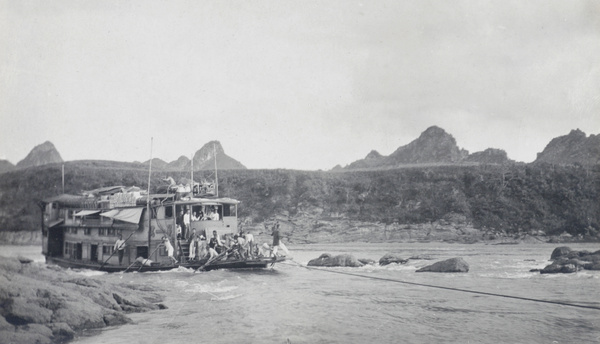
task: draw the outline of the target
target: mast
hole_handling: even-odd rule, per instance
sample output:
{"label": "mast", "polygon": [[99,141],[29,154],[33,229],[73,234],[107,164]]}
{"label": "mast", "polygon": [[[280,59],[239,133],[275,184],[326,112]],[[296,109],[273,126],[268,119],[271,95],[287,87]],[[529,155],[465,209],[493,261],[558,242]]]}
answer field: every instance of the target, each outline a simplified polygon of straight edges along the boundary
{"label": "mast", "polygon": [[[147,201],[147,208],[148,230],[148,254],[150,254],[151,250],[151,239],[152,233],[151,226],[150,205],[150,187],[151,177],[152,155],[152,151],[153,139],[151,136],[151,147],[150,156],[149,171],[148,180]],[[148,256],[147,259],[150,259],[150,256]]]}
{"label": "mast", "polygon": [[191,180],[190,184],[192,197],[194,197],[194,177],[193,160],[193,156],[192,154],[191,163]]}
{"label": "mast", "polygon": [[62,194],[64,194],[65,179],[64,174],[64,162],[62,165]]}
{"label": "mast", "polygon": [[217,198],[218,196],[218,174],[217,165],[216,148],[214,142],[213,144],[213,149],[215,164],[215,192]]}

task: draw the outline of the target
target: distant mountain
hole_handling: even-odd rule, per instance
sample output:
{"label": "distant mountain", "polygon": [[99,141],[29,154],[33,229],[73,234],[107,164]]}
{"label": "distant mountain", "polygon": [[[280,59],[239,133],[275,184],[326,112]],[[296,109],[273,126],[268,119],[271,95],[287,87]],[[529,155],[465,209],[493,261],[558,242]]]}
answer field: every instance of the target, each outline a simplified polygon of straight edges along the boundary
{"label": "distant mountain", "polygon": [[32,150],[24,159],[17,163],[16,168],[20,169],[54,163],[62,163],[63,160],[53,144],[49,141],[47,141],[42,144],[35,146]]}
{"label": "distant mountain", "polygon": [[[160,170],[164,169],[169,165],[164,160],[157,158],[153,158],[152,161],[152,169]],[[150,160],[143,162],[144,165],[149,165]]]}
{"label": "distant mountain", "polygon": [[514,163],[515,161],[509,159],[506,152],[500,149],[489,148],[480,152],[476,152],[469,155],[465,160],[467,162],[483,164],[500,164]]}
{"label": "distant mountain", "polygon": [[542,152],[538,154],[534,163],[547,163],[563,165],[579,164],[586,165],[595,165],[600,164],[600,135],[590,135],[588,138],[585,133],[578,129],[571,131],[568,135],[562,136],[552,139]]}
{"label": "distant mountain", "polygon": [[10,161],[6,160],[0,160],[0,173],[2,173],[12,171],[16,168]]}
{"label": "distant mountain", "polygon": [[191,160],[185,156],[181,155],[178,159],[173,161],[168,164],[168,168],[172,170],[188,170],[190,167]]}
{"label": "distant mountain", "polygon": [[468,156],[468,151],[459,149],[454,138],[442,129],[436,126],[432,126],[425,130],[418,138],[407,145],[400,147],[387,158],[385,162],[386,165],[414,164],[433,163],[454,163],[459,162]]}
{"label": "distant mountain", "polygon": [[210,141],[204,145],[201,149],[196,152],[193,158],[193,162],[194,170],[207,170],[215,168],[215,152],[216,154],[217,165],[218,169],[246,169],[246,167],[238,161],[225,154],[224,150],[219,141]]}
{"label": "distant mountain", "polygon": [[364,159],[356,161],[347,166],[348,169],[361,169],[377,167],[382,165],[384,157],[380,153],[373,149]]}
{"label": "distant mountain", "polygon": [[[217,169],[246,169],[246,167],[236,160],[230,157],[225,153],[223,148],[219,141],[210,141],[197,151],[196,152],[193,158],[194,164],[194,170],[211,170],[215,168],[214,157],[216,151],[217,158]],[[191,161],[188,157],[182,155],[178,159],[168,163],[158,158],[154,158],[152,164],[152,169],[163,170],[174,170],[185,171],[190,169]],[[148,165],[149,161],[147,161],[142,164]]]}
{"label": "distant mountain", "polygon": [[398,149],[388,156],[383,156],[376,151],[371,151],[364,159],[356,161],[348,165],[345,169],[373,169],[395,167],[405,165],[436,164],[441,163],[445,164],[460,163],[468,157],[468,151],[461,149],[457,146],[456,141],[453,137],[442,129],[436,126],[432,126],[427,129],[415,140],[404,146],[399,147]]}

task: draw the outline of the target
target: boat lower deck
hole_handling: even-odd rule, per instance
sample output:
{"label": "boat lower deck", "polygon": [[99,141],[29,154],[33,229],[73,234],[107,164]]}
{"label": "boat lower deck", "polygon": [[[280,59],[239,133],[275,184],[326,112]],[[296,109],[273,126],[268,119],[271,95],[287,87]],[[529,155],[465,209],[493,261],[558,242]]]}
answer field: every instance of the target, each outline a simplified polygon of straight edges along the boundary
{"label": "boat lower deck", "polygon": [[260,269],[269,267],[279,262],[285,261],[286,257],[262,257],[251,259],[226,259],[211,261],[207,259],[198,260],[173,264],[164,264],[152,263],[149,265],[143,265],[139,262],[135,262],[129,265],[124,265],[104,264],[97,262],[67,259],[60,257],[46,257],[46,263],[53,264],[66,268],[79,269],[85,269],[108,272],[151,272],[172,270],[181,267],[197,270],[202,270],[206,271],[218,269]]}

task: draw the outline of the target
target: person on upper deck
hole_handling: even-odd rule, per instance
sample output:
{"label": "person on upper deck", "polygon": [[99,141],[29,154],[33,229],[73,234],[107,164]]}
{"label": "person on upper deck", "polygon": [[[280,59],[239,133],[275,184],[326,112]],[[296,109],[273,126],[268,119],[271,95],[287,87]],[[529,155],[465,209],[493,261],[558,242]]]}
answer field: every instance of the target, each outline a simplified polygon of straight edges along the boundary
{"label": "person on upper deck", "polygon": [[203,220],[203,214],[202,210],[200,210],[195,212],[193,217],[192,220],[195,221],[199,221]]}
{"label": "person on upper deck", "polygon": [[215,221],[219,221],[220,219],[219,213],[218,211],[218,207],[215,206],[213,210],[213,212],[211,216],[211,219]]}

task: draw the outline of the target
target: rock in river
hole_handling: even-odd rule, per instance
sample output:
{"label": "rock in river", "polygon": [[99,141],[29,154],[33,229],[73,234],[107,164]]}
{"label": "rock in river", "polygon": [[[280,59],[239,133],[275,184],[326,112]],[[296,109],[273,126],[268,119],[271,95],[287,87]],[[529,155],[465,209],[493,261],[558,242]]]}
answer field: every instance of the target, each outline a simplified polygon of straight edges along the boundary
{"label": "rock in river", "polygon": [[416,271],[417,272],[469,272],[469,265],[462,258],[458,257],[457,258],[453,258],[443,261],[434,263],[434,264],[426,266]]}
{"label": "rock in river", "polygon": [[52,343],[63,342],[73,339],[76,333],[85,329],[99,328],[127,323],[131,321],[125,314],[132,312],[138,312],[159,309],[165,306],[156,304],[161,298],[154,290],[140,290],[125,284],[114,284],[89,278],[73,277],[57,267],[33,263],[19,259],[1,257],[0,262],[0,342],[15,343]]}
{"label": "rock in river", "polygon": [[590,270],[600,270],[600,250],[593,252],[585,251],[587,250],[577,251],[565,246],[554,248],[550,259],[554,261],[539,272],[543,274],[556,273],[573,273],[583,269]]}
{"label": "rock in river", "polygon": [[310,260],[307,265],[310,266],[336,267],[360,267],[364,265],[353,256],[349,254],[344,254],[333,256],[327,253],[324,253],[318,258]]}
{"label": "rock in river", "polygon": [[386,253],[381,259],[380,257],[379,264],[382,266],[388,265],[393,263],[400,264],[404,264],[408,261],[407,259],[403,259],[398,256],[391,253]]}

